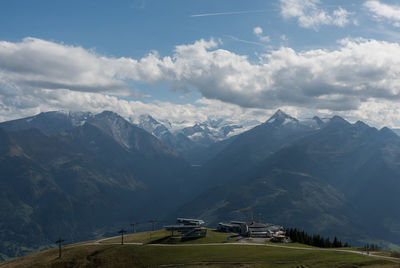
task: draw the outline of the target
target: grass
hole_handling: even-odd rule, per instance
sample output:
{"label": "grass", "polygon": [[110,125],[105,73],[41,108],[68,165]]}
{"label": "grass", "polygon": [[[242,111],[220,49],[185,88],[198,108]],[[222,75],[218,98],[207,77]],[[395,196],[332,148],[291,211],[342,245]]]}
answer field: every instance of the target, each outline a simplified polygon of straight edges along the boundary
{"label": "grass", "polygon": [[298,243],[287,243],[283,244],[274,242],[268,242],[267,240],[266,244],[269,245],[280,245],[289,247],[293,247],[308,248],[315,248],[314,246]]}
{"label": "grass", "polygon": [[189,267],[302,267],[394,267],[394,264],[388,261],[376,259],[370,257],[346,253],[341,253],[329,251],[315,251],[296,249],[277,248],[262,246],[232,245],[210,246],[212,245],[183,246],[127,245],[117,245],[102,245],[68,246],[64,248],[63,257],[58,259],[58,249],[53,249],[20,258],[7,263],[0,264],[0,267],[156,267],[162,265],[168,265],[185,264]]}
{"label": "grass", "polygon": [[[170,232],[166,231],[165,229],[161,229],[161,230],[152,231],[148,232],[143,232],[132,234],[130,234],[124,235],[124,242],[129,243],[150,243],[150,242],[164,238],[170,235]],[[119,235],[118,237],[114,237],[104,240],[99,243],[106,244],[115,243],[119,243],[121,242],[121,238]]]}
{"label": "grass", "polygon": [[[200,238],[195,239],[183,240],[179,237],[170,237],[171,234],[172,233],[163,229],[150,232],[144,232],[126,235],[124,237],[124,243],[151,243],[176,244],[180,243],[187,244],[194,244],[217,243],[236,242],[237,238],[225,233],[217,232],[208,228],[206,237]],[[101,242],[103,244],[120,243],[121,239],[120,237],[115,237],[108,239]]]}
{"label": "grass", "polygon": [[[96,245],[81,243],[63,247],[63,257],[58,260],[58,249],[52,249],[36,253],[4,263],[0,263],[0,267],[114,267],[160,267],[178,267],[178,264],[193,268],[197,267],[201,268],[226,267],[309,267],[339,267],[343,268],[366,267],[398,267],[396,263],[390,261],[357,254],[330,250],[306,250],[313,247],[297,243],[283,244],[286,246],[299,247],[298,249],[282,248],[259,245],[225,244],[227,242],[235,242],[236,238],[232,238],[229,234],[216,232],[209,229],[206,237],[193,240],[182,241],[179,237],[170,237],[170,232],[163,230],[158,230],[153,232],[146,232],[126,235],[124,240],[128,243],[144,243],[144,245],[127,244],[123,245],[115,244],[120,242],[120,236],[107,239]],[[220,245],[202,245],[207,243],[220,243]],[[275,246],[276,243],[267,243]],[[170,245],[157,245],[161,243]],[[179,246],[172,244],[181,244]]]}
{"label": "grass", "polygon": [[384,256],[388,257],[397,258],[400,260],[400,252],[396,252],[385,250],[381,250],[377,251],[372,251],[374,255]]}

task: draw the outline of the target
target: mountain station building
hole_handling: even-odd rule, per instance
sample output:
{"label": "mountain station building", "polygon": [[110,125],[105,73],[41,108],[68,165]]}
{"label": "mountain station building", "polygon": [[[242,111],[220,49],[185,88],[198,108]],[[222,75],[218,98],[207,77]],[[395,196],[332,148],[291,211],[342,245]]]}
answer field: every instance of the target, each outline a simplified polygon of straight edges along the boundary
{"label": "mountain station building", "polygon": [[266,224],[254,221],[248,222],[234,221],[229,222],[231,223],[224,223],[222,222],[218,224],[217,230],[221,232],[234,233],[238,234],[242,236],[250,237],[265,238],[269,238],[273,241],[282,241],[286,238],[284,229],[282,226],[271,224]]}
{"label": "mountain station building", "polygon": [[180,233],[179,235],[183,238],[196,238],[205,237],[207,233],[207,230],[205,226],[205,222],[203,220],[195,219],[181,218],[177,218],[176,223],[178,224],[165,226],[164,227],[167,231],[171,231],[171,236],[173,237],[175,232]]}

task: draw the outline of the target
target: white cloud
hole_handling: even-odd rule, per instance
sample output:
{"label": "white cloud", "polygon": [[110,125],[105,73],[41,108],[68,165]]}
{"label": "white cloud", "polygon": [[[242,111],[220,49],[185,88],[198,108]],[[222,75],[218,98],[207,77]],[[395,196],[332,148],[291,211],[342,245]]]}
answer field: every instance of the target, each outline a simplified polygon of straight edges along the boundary
{"label": "white cloud", "polygon": [[80,47],[65,45],[34,38],[25,38],[22,42],[18,43],[5,42],[5,41],[0,42],[0,67],[1,75],[8,83],[41,88],[67,88],[82,91],[99,91],[113,89],[120,91],[128,90],[126,84],[115,76],[118,76],[113,69],[107,68],[107,63],[110,59],[95,54]]}
{"label": "white cloud", "polygon": [[256,27],[253,29],[253,33],[258,36],[259,34],[260,36],[263,32],[263,31],[261,27]]}
{"label": "white cloud", "polygon": [[[106,109],[113,110],[125,116],[131,116],[140,112],[153,114],[157,118],[183,118],[192,122],[213,114],[220,115],[238,114],[263,118],[279,107],[284,107],[294,114],[305,114],[307,110],[314,111],[356,113],[374,107],[374,111],[364,112],[380,119],[382,111],[393,111],[399,108],[397,102],[400,98],[400,44],[364,39],[352,40],[341,40],[338,48],[333,50],[324,50],[318,49],[298,52],[288,47],[281,47],[262,56],[259,63],[250,62],[247,57],[218,47],[218,42],[201,40],[191,44],[177,46],[172,56],[161,57],[155,51],[139,59],[106,57],[80,47],[64,45],[38,39],[28,38],[19,43],[0,42],[0,118],[14,118],[42,111],[59,109],[101,111]],[[164,102],[145,103],[125,100],[118,97],[126,91],[132,95],[141,93],[127,89],[128,80],[150,83],[166,83],[177,90],[186,91],[197,90],[204,96],[203,103],[180,105]]]}
{"label": "white cloud", "polygon": [[260,41],[265,42],[270,42],[270,37],[267,35],[263,35],[263,29],[260,27],[256,27],[253,29],[253,33],[258,37]]}
{"label": "white cloud", "polygon": [[398,5],[390,5],[379,2],[381,1],[373,0],[369,0],[364,3],[364,5],[373,15],[376,19],[386,19],[394,25],[394,26],[399,27],[400,25],[400,6]]}
{"label": "white cloud", "polygon": [[286,105],[320,108],[335,110],[350,110],[355,109],[370,98],[378,98],[391,100],[400,98],[400,56],[400,44],[369,40],[342,40],[340,47],[335,50],[312,50],[299,52],[287,47],[283,47],[263,56],[264,62],[257,64],[252,63],[245,57],[226,50],[215,48],[216,44],[203,41],[177,48],[173,57],[160,60],[162,64],[160,68],[164,74],[164,79],[180,89],[197,88],[206,98],[217,99],[247,107],[271,108]]}
{"label": "white cloud", "polygon": [[74,91],[65,89],[55,90],[43,89],[6,96],[4,95],[0,97],[0,122],[30,116],[42,112],[58,110],[79,111],[89,111],[94,113],[98,113],[107,110],[113,111],[128,119],[136,120],[142,114],[149,114],[160,120],[171,122],[174,128],[190,126],[197,122],[205,122],[209,117],[218,118],[228,118],[234,123],[240,123],[244,121],[254,121],[254,124],[265,121],[274,111],[256,108],[244,108],[234,104],[230,104],[219,101],[202,98],[191,104],[176,104],[164,101],[156,101],[151,103],[147,103],[140,101],[127,100],[112,96],[99,93]]}
{"label": "white cloud", "polygon": [[[139,101],[129,101],[98,93],[72,91],[63,89],[64,90],[41,90],[29,95],[15,95],[8,98],[0,98],[0,122],[30,116],[42,112],[58,110],[87,111],[98,113],[104,110],[111,110],[128,119],[136,120],[140,114],[149,114],[158,120],[171,122],[174,129],[192,125],[197,122],[205,122],[209,117],[216,118],[228,118],[232,123],[240,124],[244,122],[251,123],[249,127],[265,121],[275,112],[275,109],[243,108],[237,105],[204,98],[200,99],[195,104],[177,104],[159,101],[152,103],[146,103]],[[396,128],[400,128],[400,105],[396,102],[387,102],[377,99],[370,99],[366,102],[362,103],[357,110],[337,112],[326,109],[317,109],[287,105],[279,107],[291,115],[300,119],[310,118],[315,115],[322,117],[331,117],[336,113],[353,122],[360,120],[378,127],[388,126]]]}
{"label": "white cloud", "polygon": [[349,20],[351,13],[345,9],[341,7],[339,7],[330,14],[330,13],[318,7],[318,4],[320,4],[320,0],[280,0],[281,14],[285,19],[296,18],[298,22],[301,27],[308,28],[316,30],[323,25],[333,25],[337,26],[342,27],[346,26],[350,21]]}

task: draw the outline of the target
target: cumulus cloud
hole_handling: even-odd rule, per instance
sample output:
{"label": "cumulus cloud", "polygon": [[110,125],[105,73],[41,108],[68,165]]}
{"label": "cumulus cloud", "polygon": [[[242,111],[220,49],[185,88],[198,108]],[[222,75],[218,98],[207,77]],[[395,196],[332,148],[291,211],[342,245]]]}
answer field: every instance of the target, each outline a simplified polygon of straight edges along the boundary
{"label": "cumulus cloud", "polygon": [[298,52],[286,46],[264,55],[261,63],[255,64],[250,62],[246,56],[239,55],[229,51],[217,48],[217,44],[212,41],[200,41],[190,45],[178,46],[173,57],[168,57],[157,59],[159,76],[164,81],[168,81],[178,89],[188,90],[192,88],[198,89],[206,98],[215,99],[245,107],[270,108],[289,105],[335,110],[351,110],[356,109],[364,102],[371,98],[378,98],[390,100],[398,99],[400,95],[400,63],[400,48],[399,44],[372,40],[342,40],[337,50],[313,50]]}
{"label": "cumulus cloud", "polygon": [[[107,109],[113,110],[127,116],[140,112],[164,114],[172,118],[184,117],[192,121],[199,119],[202,115],[221,114],[223,109],[213,109],[209,107],[225,107],[224,113],[230,109],[248,115],[257,110],[264,115],[279,107],[288,107],[289,111],[299,110],[326,111],[360,111],[367,104],[382,102],[378,107],[392,107],[400,97],[400,44],[362,39],[354,40],[350,39],[342,40],[334,50],[317,49],[299,52],[289,47],[282,47],[262,55],[258,63],[251,62],[247,57],[218,47],[219,43],[213,40],[202,40],[186,45],[177,46],[171,56],[160,56],[157,52],[153,52],[139,59],[106,57],[78,46],[72,46],[31,38],[27,38],[18,43],[0,42],[0,117],[4,118],[10,115],[24,115],[46,110],[62,109],[99,111]],[[121,99],[118,95],[146,97],[138,92],[127,88],[128,80],[149,83],[166,83],[176,90],[186,91],[197,90],[204,96],[203,103],[183,105],[176,105],[158,102],[146,103]],[[219,104],[205,103],[205,99]],[[128,91],[129,95],[123,95],[124,91]]]}
{"label": "cumulus cloud", "polygon": [[264,121],[275,111],[255,108],[244,108],[234,104],[225,103],[217,100],[213,100],[202,98],[191,104],[177,104],[166,101],[143,102],[136,100],[128,100],[100,93],[74,91],[65,89],[55,90],[43,89],[26,92],[23,94],[1,95],[0,99],[0,122],[30,116],[42,112],[59,110],[78,111],[89,111],[94,113],[98,113],[107,110],[114,111],[129,120],[136,122],[141,114],[149,114],[158,120],[171,122],[173,128],[180,128],[193,125],[197,122],[203,122],[210,118],[228,118],[231,122],[239,124],[246,122],[252,126]]}
{"label": "cumulus cloud", "polygon": [[398,5],[389,5],[376,0],[369,0],[364,3],[364,7],[366,7],[373,15],[376,19],[385,19],[392,23],[395,27],[400,27],[400,6]]}
{"label": "cumulus cloud", "polygon": [[341,7],[339,7],[331,13],[328,12],[317,6],[320,4],[320,0],[280,0],[281,15],[286,19],[295,18],[297,19],[300,26],[306,28],[317,30],[320,26],[327,25],[333,25],[337,26],[342,27],[346,26],[350,21],[349,20],[351,13],[345,9]]}
{"label": "cumulus cloud", "polygon": [[[99,93],[81,92],[64,89],[60,90],[40,90],[28,95],[18,94],[0,98],[0,122],[30,116],[42,112],[58,110],[87,111],[98,113],[104,110],[111,110],[134,122],[138,121],[139,114],[149,114],[161,121],[169,121],[175,129],[192,125],[198,122],[203,122],[210,118],[226,118],[235,124],[247,124],[244,126],[250,127],[266,121],[275,111],[275,109],[246,108],[216,100],[202,98],[191,104],[175,104],[170,102],[158,101],[151,103],[145,103],[141,101],[131,101]],[[329,118],[336,114],[340,115],[353,122],[361,120],[377,127],[387,126],[396,128],[400,128],[400,117],[398,113],[400,106],[397,102],[388,102],[373,98],[361,104],[357,110],[347,111],[333,111],[326,109],[317,109],[287,105],[279,107],[290,115],[303,120],[316,115]]]}
{"label": "cumulus cloud", "polygon": [[0,69],[2,80],[6,80],[10,84],[17,84],[23,86],[31,86],[35,88],[65,88],[82,91],[97,91],[115,89],[119,91],[127,89],[125,83],[117,78],[115,71],[106,67],[109,59],[97,55],[80,47],[65,45],[34,38],[25,38],[22,42],[18,43],[5,42],[5,41],[0,42]]}
{"label": "cumulus cloud", "polygon": [[258,37],[260,41],[265,42],[270,42],[270,37],[267,35],[263,35],[263,29],[260,27],[256,27],[253,29],[253,33]]}

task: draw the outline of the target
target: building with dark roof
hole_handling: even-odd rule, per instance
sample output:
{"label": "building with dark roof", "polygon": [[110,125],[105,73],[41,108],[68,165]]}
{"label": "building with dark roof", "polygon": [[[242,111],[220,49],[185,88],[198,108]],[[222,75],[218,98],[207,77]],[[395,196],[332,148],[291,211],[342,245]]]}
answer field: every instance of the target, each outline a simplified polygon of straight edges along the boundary
{"label": "building with dark roof", "polygon": [[283,227],[278,225],[270,224],[266,224],[254,221],[250,222],[232,221],[229,223],[224,223],[222,222],[218,224],[217,230],[223,232],[235,233],[242,236],[253,237],[267,238],[278,237],[282,240],[280,236],[285,236],[285,231]]}
{"label": "building with dark roof", "polygon": [[167,231],[171,231],[171,236],[174,236],[175,231],[176,232],[183,238],[194,238],[205,237],[207,232],[207,228],[205,227],[205,223],[203,220],[195,219],[177,218],[176,225],[172,225],[164,226],[164,227]]}
{"label": "building with dark roof", "polygon": [[269,237],[269,232],[266,224],[262,223],[254,222],[255,221],[248,223],[248,236],[251,237],[260,237],[264,238]]}
{"label": "building with dark roof", "polygon": [[243,235],[246,235],[248,232],[248,228],[246,222],[232,222],[230,223],[219,223],[217,229],[217,230],[221,232],[232,233]]}

